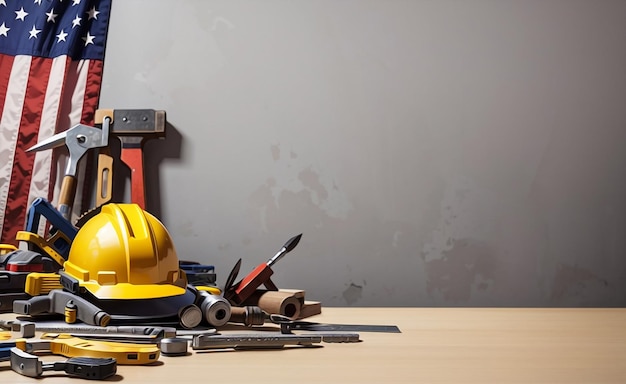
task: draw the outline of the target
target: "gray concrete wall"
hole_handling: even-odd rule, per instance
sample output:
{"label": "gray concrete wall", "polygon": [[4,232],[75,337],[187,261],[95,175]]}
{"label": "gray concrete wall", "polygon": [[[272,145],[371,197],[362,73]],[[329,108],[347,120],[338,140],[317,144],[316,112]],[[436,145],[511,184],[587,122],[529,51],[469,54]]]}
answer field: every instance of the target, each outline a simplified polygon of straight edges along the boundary
{"label": "gray concrete wall", "polygon": [[172,234],[180,258],[214,264],[221,285],[238,258],[244,259],[240,276],[271,257],[289,237],[303,232],[301,244],[274,267],[274,281],[279,287],[305,289],[309,300],[320,300],[324,306],[624,306],[626,300],[626,1],[537,0],[533,1],[268,0],[180,1],[123,0],[113,4],[104,68],[101,108],[150,108],[167,110],[168,138],[147,143],[148,209],[160,218]]}

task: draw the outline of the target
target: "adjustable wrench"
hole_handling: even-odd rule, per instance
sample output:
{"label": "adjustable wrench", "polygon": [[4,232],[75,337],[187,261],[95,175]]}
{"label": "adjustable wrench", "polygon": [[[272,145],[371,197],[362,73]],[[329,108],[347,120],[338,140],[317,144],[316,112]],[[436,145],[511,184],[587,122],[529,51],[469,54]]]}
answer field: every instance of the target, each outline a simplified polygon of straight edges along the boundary
{"label": "adjustable wrench", "polygon": [[113,358],[99,358],[77,357],[61,362],[48,363],[44,363],[36,356],[23,351],[15,347],[10,350],[11,368],[16,372],[22,375],[30,377],[40,377],[44,371],[64,371],[70,376],[93,380],[103,380],[114,375],[117,370],[117,361]]}
{"label": "adjustable wrench", "polygon": [[58,210],[64,218],[69,220],[76,190],[76,175],[78,162],[89,149],[104,147],[108,146],[109,129],[110,119],[105,118],[101,129],[80,124],[78,124],[67,130],[54,135],[38,143],[27,150],[27,152],[45,150],[55,148],[65,144],[69,152],[69,160],[66,167],[60,193]]}
{"label": "adjustable wrench", "polygon": [[125,365],[143,365],[152,363],[158,360],[160,355],[160,351],[156,344],[143,344],[95,340],[91,340],[80,338],[67,334],[58,334],[51,333],[47,334],[43,334],[41,339],[34,340],[28,339],[19,339],[15,340],[15,347],[23,351],[30,353],[46,353],[68,357],[73,357],[114,358],[118,364]]}

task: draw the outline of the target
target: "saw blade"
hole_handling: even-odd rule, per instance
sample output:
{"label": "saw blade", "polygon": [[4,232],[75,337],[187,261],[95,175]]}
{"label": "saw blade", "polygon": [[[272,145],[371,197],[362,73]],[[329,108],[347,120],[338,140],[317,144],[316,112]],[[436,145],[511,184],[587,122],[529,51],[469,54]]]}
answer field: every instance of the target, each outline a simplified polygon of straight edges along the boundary
{"label": "saw blade", "polygon": [[394,325],[372,325],[350,324],[299,324],[297,322],[288,325],[290,330],[315,331],[331,331],[354,332],[373,332],[396,333],[401,333],[400,329]]}
{"label": "saw blade", "polygon": [[293,330],[310,331],[333,331],[356,332],[374,332],[397,333],[401,333],[400,329],[394,325],[380,325],[358,324],[334,324],[313,322],[298,320],[292,320],[288,317],[277,314],[271,314],[269,317],[270,321],[281,326],[281,330],[286,333]]}

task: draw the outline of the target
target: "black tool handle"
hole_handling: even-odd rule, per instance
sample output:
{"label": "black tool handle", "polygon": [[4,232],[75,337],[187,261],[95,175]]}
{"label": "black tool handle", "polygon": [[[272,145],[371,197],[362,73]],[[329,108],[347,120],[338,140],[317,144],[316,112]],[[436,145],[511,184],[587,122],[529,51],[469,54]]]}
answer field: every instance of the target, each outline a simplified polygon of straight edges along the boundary
{"label": "black tool handle", "polygon": [[287,253],[294,249],[299,242],[302,236],[302,234],[293,237],[289,239],[277,253],[271,258],[270,258],[266,264],[269,266],[271,266],[277,262],[279,260]]}
{"label": "black tool handle", "polygon": [[116,374],[117,366],[116,358],[100,358],[76,357],[63,362],[54,363],[54,367],[53,370],[60,371],[65,371],[67,374],[85,379],[96,380],[103,380]]}

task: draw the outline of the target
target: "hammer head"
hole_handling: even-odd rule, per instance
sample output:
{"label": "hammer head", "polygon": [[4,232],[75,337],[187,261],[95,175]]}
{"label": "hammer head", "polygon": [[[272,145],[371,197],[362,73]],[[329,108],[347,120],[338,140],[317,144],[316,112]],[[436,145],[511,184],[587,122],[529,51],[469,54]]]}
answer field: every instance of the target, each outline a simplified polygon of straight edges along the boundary
{"label": "hammer head", "polygon": [[161,138],[165,136],[166,116],[165,111],[161,110],[145,109],[125,109],[105,110],[104,109],[96,111],[96,123],[100,123],[106,117],[112,118],[111,133],[120,138],[123,143],[129,142],[136,143],[140,143],[144,140],[152,138]]}

